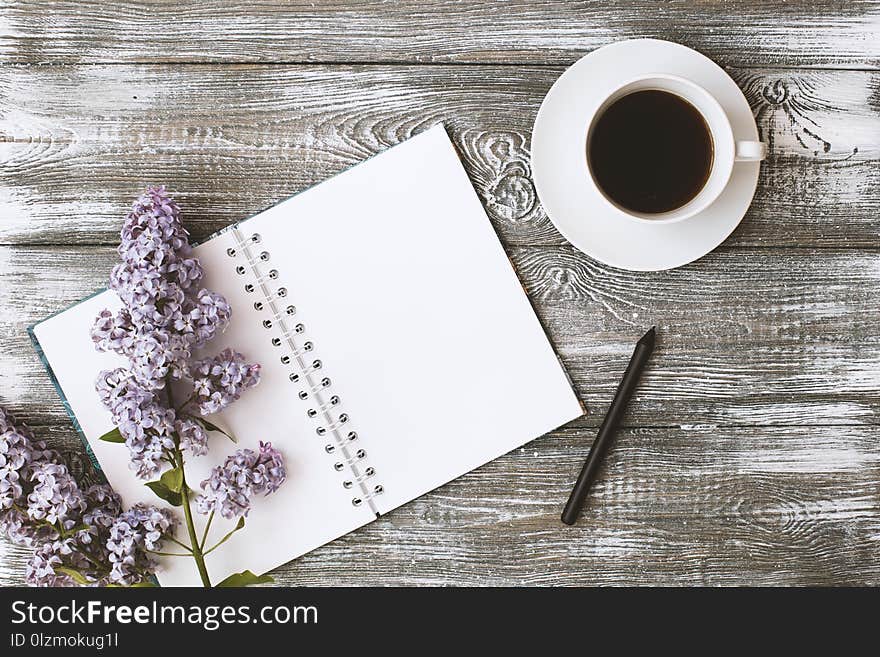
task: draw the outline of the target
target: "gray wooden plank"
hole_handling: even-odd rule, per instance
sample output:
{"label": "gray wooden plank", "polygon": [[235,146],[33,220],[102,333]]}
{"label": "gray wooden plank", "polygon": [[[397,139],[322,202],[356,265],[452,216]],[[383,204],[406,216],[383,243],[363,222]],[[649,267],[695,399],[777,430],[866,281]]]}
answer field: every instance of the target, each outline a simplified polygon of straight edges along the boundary
{"label": "gray wooden plank", "polygon": [[[593,411],[586,423],[595,427],[605,410],[637,338],[654,323],[660,334],[658,350],[627,420],[635,426],[676,426],[684,424],[755,425],[877,424],[880,407],[880,320],[875,309],[880,278],[880,253],[869,251],[742,249],[718,251],[687,267],[669,272],[647,273],[624,272],[597,264],[570,247],[524,247],[510,250],[511,258],[582,399]],[[101,288],[117,256],[111,247],[1,247],[0,336],[4,344],[0,360],[0,400],[34,424],[64,424],[67,417],[25,334],[25,327]]]}
{"label": "gray wooden plank", "polygon": [[[147,182],[168,182],[185,206],[197,238],[308,186],[438,121],[445,121],[539,314],[592,414],[382,518],[377,522],[277,571],[278,582],[289,584],[879,584],[877,567],[880,355],[876,311],[880,226],[880,115],[879,2],[659,2],[520,0],[503,5],[445,0],[334,3],[268,2],[246,6],[221,3],[50,1],[39,4],[0,0],[0,401],[35,424],[86,479],[92,476],[69,423],[23,332],[25,326],[101,287],[111,264],[118,225],[132,196]],[[721,250],[682,270],[653,274],[621,272],[599,265],[563,244],[537,202],[530,176],[528,135],[540,100],[564,66],[597,45],[635,36],[670,38],[698,48],[729,67],[751,102],[771,154],[747,220]],[[661,328],[658,351],[580,525],[562,528],[557,515],[636,338],[652,322]],[[0,541],[0,585],[21,583],[25,552]],[[387,62],[388,66],[288,66],[284,62]],[[274,62],[272,66],[184,65],[180,62]],[[862,70],[808,71],[815,66]]]}
{"label": "gray wooden plank", "polygon": [[616,40],[641,37],[658,37],[679,41],[708,53],[724,64],[877,67],[880,50],[880,25],[877,2],[746,0],[661,1],[593,0],[578,3],[564,0],[517,0],[502,2],[439,0],[369,0],[345,2],[271,1],[256,3],[154,1],[44,0],[37,4],[23,0],[0,1],[0,62],[245,62],[469,62],[567,64],[589,50]]}
{"label": "gray wooden plank", "polygon": [[[194,236],[200,238],[330,176],[436,122],[445,121],[498,231],[508,245],[563,244],[542,209],[531,180],[529,135],[540,101],[562,69],[494,67],[160,66],[72,66],[4,69],[0,84],[0,243],[114,243],[119,222],[133,198],[147,182],[167,182],[182,204]],[[880,74],[863,71],[734,70],[734,74],[748,95],[771,150],[752,208],[728,243],[737,246],[880,247],[880,113],[876,93]]]}
{"label": "gray wooden plank", "polygon": [[[621,431],[593,489],[580,523],[573,527],[563,526],[557,517],[592,438],[594,429],[576,425],[555,432],[505,456],[274,572],[279,583],[291,585],[572,585],[604,584],[801,585],[880,585],[880,563],[876,558],[876,543],[880,530],[880,427],[740,427],[692,426]],[[21,583],[26,552],[0,540],[0,586]],[[71,430],[36,428],[55,444],[76,445]]]}

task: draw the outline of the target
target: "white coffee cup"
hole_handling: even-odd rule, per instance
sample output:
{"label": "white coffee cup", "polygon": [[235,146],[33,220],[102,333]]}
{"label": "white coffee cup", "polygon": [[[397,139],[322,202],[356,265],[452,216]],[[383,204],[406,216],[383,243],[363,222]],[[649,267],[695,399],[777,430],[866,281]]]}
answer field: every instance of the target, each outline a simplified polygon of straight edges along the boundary
{"label": "white coffee cup", "polygon": [[[660,73],[652,73],[626,81],[614,89],[588,118],[583,152],[587,178],[607,204],[620,215],[629,219],[655,224],[677,222],[693,216],[705,209],[721,194],[729,180],[736,162],[764,160],[768,148],[765,143],[758,141],[736,141],[728,116],[717,100],[701,86],[681,77]],[[695,107],[706,122],[713,142],[713,159],[711,169],[703,187],[689,202],[673,210],[661,213],[642,213],[622,207],[607,196],[595,180],[588,158],[590,138],[598,119],[608,107],[624,96],[643,90],[661,90],[677,95]]]}

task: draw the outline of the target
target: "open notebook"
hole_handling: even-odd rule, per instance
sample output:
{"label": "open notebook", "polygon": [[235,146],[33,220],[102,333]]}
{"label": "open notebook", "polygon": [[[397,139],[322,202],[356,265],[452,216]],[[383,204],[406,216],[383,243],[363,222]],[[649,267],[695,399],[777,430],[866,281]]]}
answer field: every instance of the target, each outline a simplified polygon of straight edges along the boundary
{"label": "open notebook", "polygon": [[[262,573],[374,520],[379,516],[575,418],[583,411],[442,126],[437,126],[333,178],[217,234],[194,250],[206,269],[205,286],[226,296],[234,311],[228,331],[207,346],[210,354],[230,345],[263,366],[262,382],[213,420],[231,430],[244,447],[270,440],[285,456],[289,480],[272,496],[256,499],[245,529],[207,557],[213,582],[244,569]],[[121,365],[119,356],[95,351],[88,330],[100,309],[120,306],[115,293],[106,290],[32,327],[32,334],[73,417],[107,477],[126,504],[142,501],[161,503],[128,468],[127,448],[97,440],[113,426],[92,385],[98,371]],[[188,460],[188,480],[199,482],[236,447],[219,434],[212,434],[210,454]],[[164,585],[199,585],[191,559],[164,558],[158,580]],[[211,535],[222,536],[230,527],[215,520]],[[310,418],[308,410],[329,407]]]}

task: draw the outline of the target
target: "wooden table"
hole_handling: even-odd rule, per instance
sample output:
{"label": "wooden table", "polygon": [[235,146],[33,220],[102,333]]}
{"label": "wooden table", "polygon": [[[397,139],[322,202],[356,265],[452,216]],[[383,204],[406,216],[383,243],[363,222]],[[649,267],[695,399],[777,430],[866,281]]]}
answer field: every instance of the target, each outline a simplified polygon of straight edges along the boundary
{"label": "wooden table", "polygon": [[[497,584],[880,584],[880,293],[880,3],[761,0],[668,2],[518,0],[504,3],[427,0],[341,2],[128,2],[0,0],[0,400],[73,458],[82,453],[78,439],[25,334],[26,326],[102,287],[114,260],[119,226],[130,201],[147,183],[164,182],[175,192],[196,239],[320,181],[436,122],[445,122],[493,221],[590,414],[276,571],[282,584]],[[530,175],[530,130],[541,99],[566,66],[599,45],[643,35],[671,39],[696,48],[724,65],[745,91],[770,150],[754,203],[739,229],[717,251],[682,269],[650,274],[618,271],[594,262],[564,242],[541,209]],[[578,526],[565,528],[557,517],[638,335],[656,322],[661,336],[655,358]],[[22,583],[26,552],[0,541],[0,584]]]}

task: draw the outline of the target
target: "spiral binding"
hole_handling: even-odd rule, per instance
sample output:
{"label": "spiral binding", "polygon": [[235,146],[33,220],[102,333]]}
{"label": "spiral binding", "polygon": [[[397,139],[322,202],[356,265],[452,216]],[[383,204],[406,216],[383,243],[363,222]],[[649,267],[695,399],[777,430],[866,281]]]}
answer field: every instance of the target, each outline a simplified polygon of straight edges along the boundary
{"label": "spiral binding", "polygon": [[354,430],[347,430],[351,423],[348,413],[341,411],[342,399],[338,393],[328,391],[333,385],[332,378],[323,374],[323,361],[311,355],[316,350],[314,342],[305,338],[306,325],[298,321],[290,327],[287,322],[298,313],[296,307],[284,300],[288,297],[288,288],[278,285],[280,274],[276,267],[264,272],[261,267],[271,260],[271,254],[263,249],[254,257],[250,248],[263,242],[258,232],[246,238],[238,227],[233,227],[232,232],[237,246],[226,249],[228,257],[244,261],[235,267],[236,273],[242,277],[244,291],[249,294],[259,294],[262,298],[254,301],[252,308],[261,315],[262,327],[271,334],[270,343],[281,350],[279,358],[282,365],[290,367],[289,382],[299,385],[298,398],[307,403],[306,416],[318,422],[315,431],[317,436],[333,438],[324,447],[325,453],[333,458],[331,467],[338,472],[350,471],[351,475],[342,481],[344,490],[357,490],[358,494],[351,500],[353,506],[360,507],[366,502],[375,514],[380,515],[372,499],[385,492],[382,485],[372,483],[376,473],[375,467],[366,464],[367,452],[359,443],[359,436]]}

